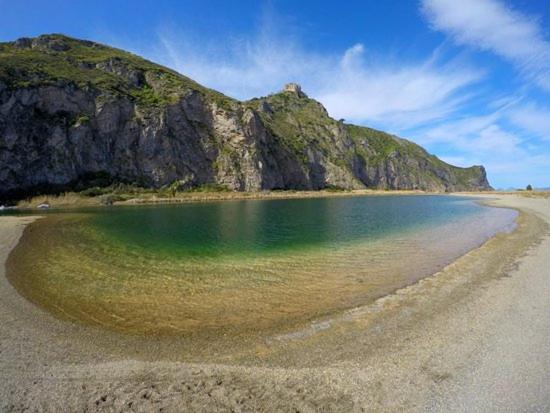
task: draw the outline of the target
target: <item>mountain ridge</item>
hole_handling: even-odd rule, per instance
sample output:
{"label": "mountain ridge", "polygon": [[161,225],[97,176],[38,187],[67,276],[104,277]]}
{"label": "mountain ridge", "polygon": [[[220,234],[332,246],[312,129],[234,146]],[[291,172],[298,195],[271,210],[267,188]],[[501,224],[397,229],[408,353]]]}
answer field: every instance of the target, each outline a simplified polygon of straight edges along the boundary
{"label": "mountain ridge", "polygon": [[314,190],[328,188],[420,189],[430,191],[470,191],[490,189],[483,166],[460,168],[447,164],[412,142],[374,129],[349,124],[331,118],[322,104],[308,97],[297,84],[288,84],[282,91],[263,97],[240,101],[208,88],[179,73],[122,50],[85,40],[55,34],[22,39],[0,44],[0,199],[16,199],[36,194],[82,189],[122,182],[152,188],[170,187],[184,189],[207,185],[238,191],[256,191],[274,189]]}

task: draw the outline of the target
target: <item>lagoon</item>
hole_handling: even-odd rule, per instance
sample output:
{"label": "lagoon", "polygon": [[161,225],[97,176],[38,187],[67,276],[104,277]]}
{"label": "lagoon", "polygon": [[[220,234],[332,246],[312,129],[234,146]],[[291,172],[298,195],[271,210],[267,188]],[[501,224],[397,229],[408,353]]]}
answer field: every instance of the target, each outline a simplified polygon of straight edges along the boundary
{"label": "lagoon", "polygon": [[357,196],[353,197],[231,201],[176,205],[99,208],[89,210],[45,213],[46,217],[29,226],[7,262],[8,278],[23,296],[60,318],[130,334],[213,338],[250,335],[267,335],[290,330],[310,321],[363,305],[435,272],[499,232],[512,230],[517,214],[514,210],[484,206],[467,197],[419,195],[415,196]]}

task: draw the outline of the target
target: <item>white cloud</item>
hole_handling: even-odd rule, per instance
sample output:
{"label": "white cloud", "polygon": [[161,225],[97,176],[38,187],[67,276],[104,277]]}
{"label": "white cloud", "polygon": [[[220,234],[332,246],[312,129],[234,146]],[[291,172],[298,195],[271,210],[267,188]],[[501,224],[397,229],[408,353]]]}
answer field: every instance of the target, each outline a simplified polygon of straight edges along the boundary
{"label": "white cloud", "polygon": [[346,50],[342,58],[340,64],[343,70],[349,70],[356,67],[357,57],[362,56],[365,51],[364,44],[358,43],[351,47]]}
{"label": "white cloud", "polygon": [[453,146],[458,146],[460,148],[461,143],[468,137],[477,137],[481,131],[491,126],[501,117],[497,111],[488,115],[478,116],[471,116],[462,119],[445,122],[437,126],[430,127],[424,130],[420,138],[422,142],[426,144],[433,143],[444,143]]}
{"label": "white cloud", "polygon": [[521,145],[522,141],[519,136],[503,129],[499,121],[501,116],[498,112],[484,116],[470,117],[455,121],[447,122],[441,125],[425,129],[416,136],[417,141],[426,144],[444,144],[447,150],[455,150],[462,154],[468,154],[477,157],[491,158],[500,157],[511,155],[517,155],[524,152]]}
{"label": "white cloud", "polygon": [[545,140],[550,141],[550,108],[543,108],[532,103],[521,107],[511,110],[509,116],[511,121],[518,126],[529,133],[532,133]]}
{"label": "white cloud", "polygon": [[494,156],[495,154],[499,156],[505,154],[515,156],[524,152],[520,145],[522,141],[520,137],[503,129],[500,125],[492,124],[480,131],[478,137],[473,142],[472,151],[479,151]]}
{"label": "white cloud", "polygon": [[415,64],[395,66],[381,62],[370,63],[363,57],[363,48],[356,45],[346,51],[341,61],[340,70],[332,70],[324,75],[325,81],[320,87],[317,96],[327,107],[330,113],[337,117],[342,117],[360,122],[365,120],[384,123],[399,128],[415,125],[443,117],[454,111],[467,96],[464,92],[464,88],[476,82],[482,77],[482,73],[468,68],[459,61],[453,61],[446,64],[429,59]]}
{"label": "white cloud", "polygon": [[514,63],[525,75],[534,80],[545,89],[550,90],[550,42],[544,38],[543,31],[537,19],[520,13],[506,6],[503,2],[496,0],[422,0],[422,10],[432,25],[434,29],[450,34],[458,43],[490,51]]}
{"label": "white cloud", "polygon": [[[322,56],[306,52],[289,42],[261,33],[251,39],[229,39],[222,44],[198,44],[176,34],[161,33],[159,47],[155,49],[156,59],[203,84],[237,98],[244,99],[267,94],[281,89],[284,83],[299,80],[314,68],[323,72],[330,66],[329,60]],[[317,75],[313,73],[308,82],[316,82]]]}

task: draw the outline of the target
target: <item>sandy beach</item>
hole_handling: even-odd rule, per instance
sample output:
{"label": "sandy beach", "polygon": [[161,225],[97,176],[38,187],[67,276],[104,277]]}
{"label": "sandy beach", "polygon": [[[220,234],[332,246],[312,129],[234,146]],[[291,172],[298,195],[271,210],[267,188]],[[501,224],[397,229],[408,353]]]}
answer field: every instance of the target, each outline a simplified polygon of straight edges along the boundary
{"label": "sandy beach", "polygon": [[107,411],[168,411],[269,411],[478,412],[547,412],[550,407],[550,199],[495,194],[478,196],[494,205],[521,210],[518,229],[508,234],[500,234],[432,276],[363,307],[353,309],[328,320],[321,320],[291,334],[268,338],[264,353],[256,351],[237,355],[225,363],[188,363],[177,360],[177,341],[143,340],[61,321],[42,311],[21,297],[5,277],[5,261],[32,217],[0,216],[0,411]]}

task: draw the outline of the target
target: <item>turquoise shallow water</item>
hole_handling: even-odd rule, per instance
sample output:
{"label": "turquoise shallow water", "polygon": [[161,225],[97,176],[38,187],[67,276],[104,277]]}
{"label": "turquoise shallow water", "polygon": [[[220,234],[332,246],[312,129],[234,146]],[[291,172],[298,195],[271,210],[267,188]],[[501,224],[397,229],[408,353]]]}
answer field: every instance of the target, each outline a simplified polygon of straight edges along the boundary
{"label": "turquoise shallow water", "polygon": [[31,225],[8,260],[8,277],[21,294],[58,317],[135,334],[174,334],[206,337],[207,341],[229,336],[259,334],[263,331],[282,331],[310,320],[364,304],[431,274],[499,232],[512,229],[517,211],[483,206],[468,198],[448,196],[391,196],[357,197],[219,202],[177,205],[103,208],[64,213],[48,212],[46,218]]}
{"label": "turquoise shallow water", "polygon": [[[515,214],[510,211],[493,211],[468,199],[450,196],[380,196],[376,197],[362,197],[220,202],[216,203],[119,208],[93,214],[86,222],[111,240],[153,252],[178,256],[188,255],[210,257],[232,254],[240,255],[282,252],[303,248],[332,247],[347,243],[379,239],[397,234],[436,227],[440,225],[497,213],[501,215],[494,224],[498,226]],[[487,223],[489,233],[495,228],[490,219]]]}

